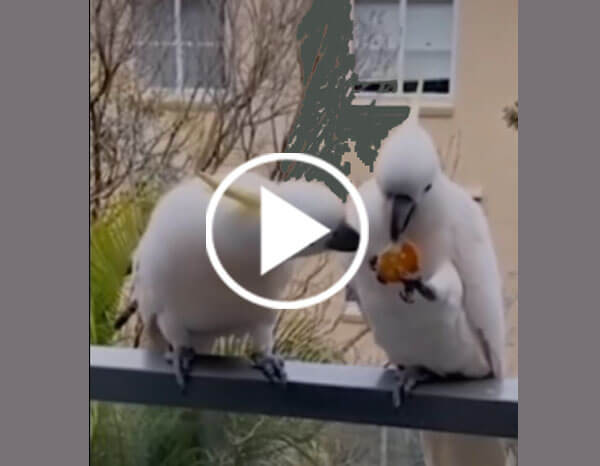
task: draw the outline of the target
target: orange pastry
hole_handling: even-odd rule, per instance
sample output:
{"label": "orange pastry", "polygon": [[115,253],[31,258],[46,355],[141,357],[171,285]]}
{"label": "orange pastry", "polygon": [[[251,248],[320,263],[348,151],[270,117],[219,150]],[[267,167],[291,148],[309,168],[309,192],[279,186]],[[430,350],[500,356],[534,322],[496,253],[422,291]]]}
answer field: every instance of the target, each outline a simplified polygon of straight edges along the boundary
{"label": "orange pastry", "polygon": [[383,283],[400,282],[404,280],[412,280],[417,279],[420,271],[420,259],[418,250],[412,242],[406,241],[400,245],[394,245],[378,257],[375,266],[377,273],[378,279]]}

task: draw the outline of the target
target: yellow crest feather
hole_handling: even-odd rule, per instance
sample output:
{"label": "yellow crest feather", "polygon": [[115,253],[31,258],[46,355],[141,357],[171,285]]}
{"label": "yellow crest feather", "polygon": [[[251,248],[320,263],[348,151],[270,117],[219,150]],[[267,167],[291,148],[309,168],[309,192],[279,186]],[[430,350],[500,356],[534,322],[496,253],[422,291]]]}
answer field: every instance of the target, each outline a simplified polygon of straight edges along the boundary
{"label": "yellow crest feather", "polygon": [[[247,190],[234,186],[230,186],[225,192],[225,196],[226,196],[236,201],[246,208],[253,209],[260,209],[260,199],[258,195]],[[201,179],[214,191],[215,191],[222,180],[222,178],[215,177],[202,172],[197,175]]]}

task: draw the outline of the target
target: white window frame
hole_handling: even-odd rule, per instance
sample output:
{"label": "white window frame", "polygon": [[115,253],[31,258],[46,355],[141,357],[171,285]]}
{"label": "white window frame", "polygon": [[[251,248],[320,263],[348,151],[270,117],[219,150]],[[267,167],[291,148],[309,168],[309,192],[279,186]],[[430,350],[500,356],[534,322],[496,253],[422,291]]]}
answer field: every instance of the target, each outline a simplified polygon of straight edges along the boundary
{"label": "white window frame", "polygon": [[[458,47],[460,0],[452,0],[453,13],[450,80],[448,94],[427,93],[421,95],[420,104],[420,116],[449,116],[453,115],[456,90],[456,72],[458,56]],[[390,93],[367,91],[356,91],[353,105],[371,105],[374,101],[376,105],[387,106],[410,105],[414,93],[404,93],[402,80],[405,51],[405,41],[407,0],[396,0],[399,4],[399,26],[404,30],[397,61],[398,67],[397,73],[398,79],[396,92]],[[352,0],[352,6],[351,17],[354,30],[354,7],[357,0]],[[350,42],[350,51],[355,54],[354,39]]]}
{"label": "white window frame", "polygon": [[[167,0],[173,2],[174,12],[173,16],[174,41],[153,41],[136,44],[137,45],[161,45],[175,48],[175,61],[176,83],[175,88],[171,88],[162,86],[150,86],[147,91],[150,94],[158,92],[165,94],[165,100],[167,104],[178,104],[188,102],[194,90],[195,89],[183,86],[184,69],[183,47],[187,45],[198,46],[214,46],[219,44],[215,42],[185,41],[182,38],[181,0]],[[224,20],[223,49],[223,59],[224,73],[226,77],[223,88],[203,87],[198,87],[195,97],[195,102],[202,102],[207,93],[214,94],[224,93],[227,80],[231,71],[228,65],[226,44],[230,36],[231,25],[225,6],[224,11]],[[135,53],[134,55],[134,70],[135,68]],[[224,4],[227,0],[221,0]]]}

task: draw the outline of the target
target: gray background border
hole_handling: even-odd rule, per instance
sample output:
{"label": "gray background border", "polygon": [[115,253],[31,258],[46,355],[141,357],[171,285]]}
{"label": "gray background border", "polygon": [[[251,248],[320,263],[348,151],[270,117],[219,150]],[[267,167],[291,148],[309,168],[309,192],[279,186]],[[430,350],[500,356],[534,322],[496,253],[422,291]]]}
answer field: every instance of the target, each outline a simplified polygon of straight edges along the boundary
{"label": "gray background border", "polygon": [[521,465],[598,464],[598,335],[600,327],[598,264],[598,176],[600,172],[598,106],[599,65],[589,58],[598,56],[598,19],[600,15],[600,3],[550,0],[530,1],[522,0],[519,9],[519,85],[520,89],[519,166],[519,312],[519,388],[519,450]]}
{"label": "gray background border", "polygon": [[0,465],[88,465],[89,419],[89,310],[88,158],[89,21],[89,2],[2,1],[0,5],[0,55],[1,59],[0,118],[0,232],[0,296],[2,300],[0,331],[0,366],[2,370],[0,388]]}
{"label": "gray background border", "polygon": [[[2,61],[1,111],[0,204],[2,223],[0,295],[3,301],[0,334],[2,377],[0,455],[1,464],[86,464],[88,453],[88,302],[88,209],[87,204],[88,122],[86,97],[88,93],[88,2],[27,2],[0,3],[0,54]],[[600,316],[597,303],[598,269],[597,175],[600,171],[598,152],[598,69],[591,57],[597,57],[600,3],[550,0],[525,1],[520,4],[520,160],[519,164],[520,254],[520,348],[520,456],[522,465],[591,464],[597,456],[598,406],[597,345]],[[589,213],[593,219],[580,222]]]}

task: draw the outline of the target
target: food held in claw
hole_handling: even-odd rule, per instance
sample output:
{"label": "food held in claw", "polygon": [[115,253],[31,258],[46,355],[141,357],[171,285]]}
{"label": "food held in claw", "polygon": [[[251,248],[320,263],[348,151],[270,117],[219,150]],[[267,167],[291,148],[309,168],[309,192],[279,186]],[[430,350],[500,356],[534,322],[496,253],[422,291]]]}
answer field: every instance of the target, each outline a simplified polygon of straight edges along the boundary
{"label": "food held in claw", "polygon": [[412,242],[406,241],[399,245],[393,245],[378,257],[376,264],[377,275],[380,282],[384,283],[401,282],[405,280],[412,280],[417,279],[420,271],[420,261],[419,252],[416,246]]}

